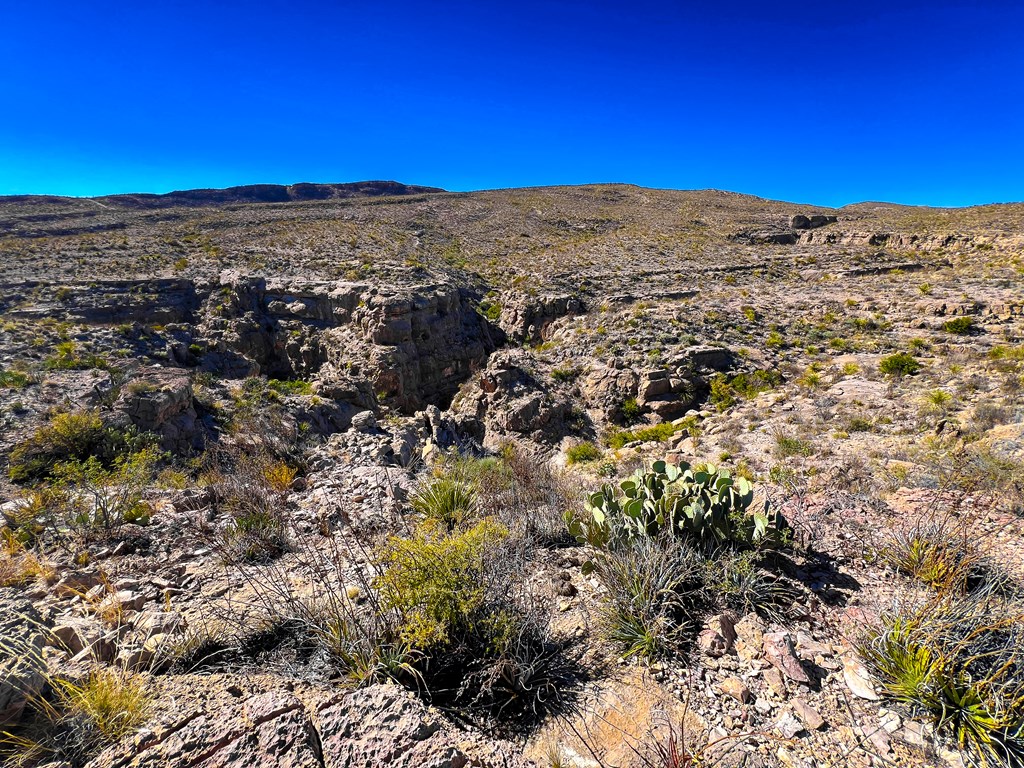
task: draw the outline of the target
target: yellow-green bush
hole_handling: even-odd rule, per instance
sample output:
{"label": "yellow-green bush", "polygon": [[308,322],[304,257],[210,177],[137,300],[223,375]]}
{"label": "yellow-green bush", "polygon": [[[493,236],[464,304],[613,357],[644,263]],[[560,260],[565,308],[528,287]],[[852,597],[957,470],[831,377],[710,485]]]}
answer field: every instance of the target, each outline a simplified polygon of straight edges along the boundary
{"label": "yellow-green bush", "polygon": [[482,578],[487,558],[493,555],[507,535],[507,529],[490,519],[485,519],[463,532],[450,533],[428,525],[420,527],[409,540],[392,536],[380,553],[379,560],[382,571],[375,584],[385,607],[399,612],[404,618],[402,638],[416,648],[430,649],[450,643],[455,632],[472,632],[484,599],[485,585]]}
{"label": "yellow-green bush", "polygon": [[15,445],[10,454],[8,474],[12,481],[19,483],[31,483],[49,479],[58,463],[83,461],[94,458],[106,467],[119,457],[139,451],[153,444],[152,435],[137,432],[133,427],[124,431],[105,425],[97,410],[85,411],[58,413],[46,424],[40,427],[28,438]]}

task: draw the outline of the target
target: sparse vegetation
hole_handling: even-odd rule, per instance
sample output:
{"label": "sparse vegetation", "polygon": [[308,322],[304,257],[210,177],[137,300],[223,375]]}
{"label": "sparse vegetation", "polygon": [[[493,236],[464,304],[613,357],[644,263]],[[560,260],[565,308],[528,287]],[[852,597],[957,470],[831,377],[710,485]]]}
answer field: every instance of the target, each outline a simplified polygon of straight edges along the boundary
{"label": "sparse vegetation", "polygon": [[968,335],[974,332],[976,328],[975,320],[971,317],[967,316],[961,316],[949,320],[943,323],[943,330],[947,333],[958,335]]}
{"label": "sparse vegetation", "polygon": [[[970,764],[1013,765],[1019,750],[1020,584],[1024,383],[1017,207],[946,210],[854,205],[796,245],[760,241],[801,214],[797,206],[728,194],[590,187],[317,199],[280,204],[171,206],[155,214],[145,202],[0,202],[13,215],[0,247],[8,277],[0,326],[0,424],[10,485],[0,489],[0,616],[32,607],[53,627],[40,636],[49,676],[91,686],[91,675],[146,669],[122,687],[160,697],[153,707],[113,702],[108,712],[135,710],[188,719],[199,688],[211,722],[235,725],[259,695],[304,702],[284,717],[318,717],[327,696],[353,708],[389,699],[414,726],[425,702],[439,707],[422,746],[444,759],[516,764],[520,747],[553,737],[552,764],[724,765],[722,742],[779,764],[908,764],[930,758],[934,732]],[[60,716],[53,721],[32,704],[8,731],[62,751],[9,742],[3,757],[80,765],[100,743],[98,730],[49,677],[37,695]],[[118,752],[144,763],[176,742],[131,737],[143,718],[127,717]],[[678,721],[681,696],[712,729],[688,739],[650,714]],[[858,650],[884,699],[880,704],[847,691]],[[776,677],[769,652],[786,647],[811,683]],[[391,734],[370,715],[359,724],[386,746]],[[189,744],[220,752],[189,719]],[[324,763],[336,741],[316,722]],[[245,739],[231,743],[243,760],[258,763]]]}

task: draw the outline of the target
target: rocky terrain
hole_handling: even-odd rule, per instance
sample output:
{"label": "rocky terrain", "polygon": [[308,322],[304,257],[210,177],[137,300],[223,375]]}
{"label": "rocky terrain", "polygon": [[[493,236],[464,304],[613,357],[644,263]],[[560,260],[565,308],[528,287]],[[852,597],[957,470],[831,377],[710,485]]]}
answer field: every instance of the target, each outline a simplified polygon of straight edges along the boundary
{"label": "rocky terrain", "polygon": [[455,193],[383,182],[74,198],[0,197],[0,524],[0,756],[13,766],[577,766],[906,766],[1021,765],[1024,758],[1024,505],[1024,290],[1024,204],[944,210],[864,203],[833,210],[714,191],[678,192],[614,185]]}

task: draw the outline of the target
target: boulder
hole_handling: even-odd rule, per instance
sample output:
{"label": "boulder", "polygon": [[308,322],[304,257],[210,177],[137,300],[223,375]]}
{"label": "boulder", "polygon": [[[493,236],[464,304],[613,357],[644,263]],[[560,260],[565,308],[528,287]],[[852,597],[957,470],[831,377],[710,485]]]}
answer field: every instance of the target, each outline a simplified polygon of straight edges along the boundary
{"label": "boulder", "polygon": [[761,655],[764,635],[764,626],[761,620],[754,614],[749,614],[734,626],[736,635],[735,648],[737,653],[741,659],[748,661]]}
{"label": "boulder", "polygon": [[[301,699],[288,689],[273,689],[246,696],[236,687],[232,698],[205,693],[205,700],[193,701],[190,709],[173,712],[134,737],[105,750],[88,768],[188,768],[246,768],[269,765],[287,768],[349,768],[379,766],[398,768],[463,768],[469,764],[484,765],[478,747],[434,714],[409,692],[395,685],[377,685],[348,693],[309,693]],[[514,768],[527,768],[509,745],[492,741],[491,751],[498,753],[493,763]]]}
{"label": "boulder", "polygon": [[734,620],[726,614],[720,614],[709,619],[704,628],[698,635],[698,645],[704,654],[715,658],[723,656],[732,651],[737,637]]}

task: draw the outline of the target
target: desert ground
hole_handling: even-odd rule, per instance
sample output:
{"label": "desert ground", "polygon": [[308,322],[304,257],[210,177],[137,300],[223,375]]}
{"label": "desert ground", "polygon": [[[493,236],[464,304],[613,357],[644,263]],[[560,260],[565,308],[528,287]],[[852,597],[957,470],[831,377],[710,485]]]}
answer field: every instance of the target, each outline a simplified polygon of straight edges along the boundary
{"label": "desert ground", "polygon": [[0,197],[0,757],[6,765],[75,768],[231,766],[767,767],[1024,765],[1024,203],[941,210],[866,202],[835,209],[714,191],[666,191],[617,184],[459,193],[377,182],[90,198]]}

